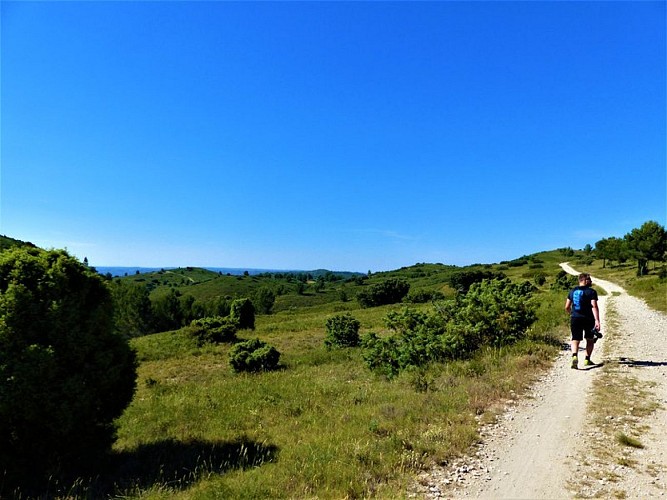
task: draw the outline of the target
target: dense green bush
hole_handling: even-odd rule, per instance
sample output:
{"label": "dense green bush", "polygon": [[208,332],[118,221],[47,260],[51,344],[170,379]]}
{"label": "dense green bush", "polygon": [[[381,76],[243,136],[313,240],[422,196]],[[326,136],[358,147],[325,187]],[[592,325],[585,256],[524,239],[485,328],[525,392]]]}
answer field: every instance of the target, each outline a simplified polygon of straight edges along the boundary
{"label": "dense green bush", "polygon": [[271,314],[276,298],[276,293],[270,288],[266,286],[261,286],[253,295],[252,302],[254,306],[256,311],[262,314]]}
{"label": "dense green bush", "polygon": [[143,284],[125,282],[118,280],[110,284],[114,306],[114,319],[116,332],[121,335],[127,338],[137,337],[151,333],[154,323],[151,304],[147,287]]}
{"label": "dense green bush", "polygon": [[411,292],[405,297],[404,301],[411,303],[425,303],[434,301],[439,300],[443,300],[445,297],[443,293],[439,291],[429,290],[419,290],[421,291]]}
{"label": "dense green bush", "polygon": [[576,277],[567,273],[563,270],[560,270],[556,276],[556,281],[550,285],[553,290],[569,290],[573,288],[578,285],[578,281]]}
{"label": "dense green bush", "polygon": [[239,329],[248,329],[255,330],[255,308],[252,302],[249,298],[241,298],[233,301],[231,305],[230,318],[236,322]]}
{"label": "dense green bush", "polygon": [[360,322],[348,313],[328,318],[325,325],[327,334],[324,341],[326,348],[341,347],[357,347],[360,343],[360,338],[359,334]]}
{"label": "dense green bush", "polygon": [[451,274],[448,280],[449,285],[455,290],[459,292],[466,293],[470,288],[473,283],[478,283],[484,280],[498,279],[502,279],[506,277],[504,273],[488,270],[462,270]]}
{"label": "dense green bush", "polygon": [[209,317],[193,320],[187,330],[188,335],[195,338],[200,346],[209,343],[216,343],[231,342],[236,339],[236,333],[238,329],[238,324],[233,318],[216,316],[217,317]]}
{"label": "dense green bush", "polygon": [[388,314],[386,320],[387,326],[396,333],[389,337],[382,338],[375,334],[366,335],[361,343],[364,348],[363,357],[369,368],[391,377],[406,368],[420,367],[434,361],[443,361],[468,357],[482,346],[500,346],[510,344],[522,338],[528,328],[536,319],[535,308],[530,299],[533,287],[530,283],[516,284],[506,280],[488,280],[472,284],[467,294],[458,294],[455,299],[438,303],[432,313],[414,311],[409,309]]}
{"label": "dense green bush", "polygon": [[255,372],[275,370],[278,366],[280,354],[274,347],[258,339],[253,339],[236,344],[230,352],[230,364],[233,370],[237,372]]}
{"label": "dense green bush", "polygon": [[112,297],[103,278],[64,251],[32,249],[8,250],[0,254],[0,478],[0,487],[20,486],[24,492],[38,487],[41,480],[84,474],[111,446],[115,437],[115,421],[131,401],[136,385],[136,357],[125,340],[114,332]]}
{"label": "dense green bush", "polygon": [[357,299],[361,307],[374,307],[389,304],[400,303],[408,293],[411,285],[403,279],[392,278],[370,286],[366,290],[360,291],[357,295]]}
{"label": "dense green bush", "polygon": [[529,326],[537,319],[534,305],[530,299],[535,287],[528,282],[519,284],[513,283],[508,279],[492,280],[473,284],[467,294],[457,296],[455,300],[439,303],[438,312],[447,324],[447,328],[465,333],[467,347],[466,352],[483,345],[499,346],[513,343],[523,337]]}

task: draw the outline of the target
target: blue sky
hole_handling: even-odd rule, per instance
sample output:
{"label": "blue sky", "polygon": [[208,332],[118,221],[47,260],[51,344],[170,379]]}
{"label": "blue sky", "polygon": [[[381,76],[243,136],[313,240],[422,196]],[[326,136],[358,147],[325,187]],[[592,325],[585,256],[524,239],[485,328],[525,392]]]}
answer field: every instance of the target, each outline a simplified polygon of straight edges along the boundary
{"label": "blue sky", "polygon": [[390,270],[420,262],[455,264],[490,263],[566,246],[578,248],[608,236],[621,236],[650,219],[666,225],[666,2],[1,2],[1,174],[0,233],[48,248],[64,248],[98,266],[207,266],[283,269]]}

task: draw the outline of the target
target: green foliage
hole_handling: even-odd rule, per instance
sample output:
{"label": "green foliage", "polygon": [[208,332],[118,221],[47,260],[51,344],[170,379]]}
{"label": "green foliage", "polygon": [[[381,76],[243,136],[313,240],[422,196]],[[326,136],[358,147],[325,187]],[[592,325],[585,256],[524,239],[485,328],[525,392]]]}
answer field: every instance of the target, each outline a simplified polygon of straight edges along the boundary
{"label": "green foliage", "polygon": [[327,334],[325,338],[324,343],[327,348],[340,347],[357,347],[360,343],[360,338],[359,334],[360,322],[348,313],[334,316],[327,319],[325,326]]}
{"label": "green foliage", "polygon": [[255,330],[255,308],[251,300],[247,298],[240,298],[242,299],[237,299],[232,302],[229,317],[237,323],[239,329],[248,329]]}
{"label": "green foliage", "polygon": [[236,344],[230,352],[229,358],[232,369],[236,372],[254,372],[269,371],[277,369],[280,356],[280,353],[272,346],[258,339],[252,339],[247,341]]}
{"label": "green foliage", "polygon": [[626,240],[613,237],[608,238],[604,238],[595,243],[595,253],[598,258],[603,259],[603,267],[606,267],[606,260],[622,263],[628,260],[630,253]]}
{"label": "green foliage", "polygon": [[135,355],[123,338],[114,333],[112,298],[103,278],[64,251],[46,251],[35,248],[21,248],[0,253],[0,423],[0,475],[5,485],[35,485],[50,477],[57,478],[71,473],[85,471],[109,450],[115,436],[115,421],[131,401],[135,389],[136,367]]}
{"label": "green foliage", "polygon": [[648,221],[639,228],[635,228],[625,236],[632,257],[636,259],[638,264],[637,275],[642,276],[648,273],[648,261],[664,261],[667,250],[667,232],[664,227],[654,221]]}
{"label": "green foliage", "polygon": [[454,300],[444,301],[436,305],[435,314],[404,309],[401,313],[393,312],[387,315],[387,326],[396,333],[392,336],[383,339],[372,333],[364,337],[363,344],[365,350],[363,355],[368,367],[390,377],[398,374],[401,370],[423,366],[431,362],[466,358],[483,346],[500,347],[514,343],[523,338],[528,328],[536,319],[535,308],[530,300],[533,288],[530,283],[516,284],[507,279],[499,280],[488,280],[472,284],[467,294],[458,294]]}
{"label": "green foliage", "polygon": [[541,286],[545,284],[546,282],[546,274],[543,272],[536,272],[533,277],[534,281],[537,286]]}
{"label": "green foliage", "polygon": [[370,286],[366,290],[360,291],[357,295],[357,299],[361,307],[373,307],[401,302],[408,293],[411,285],[405,280],[396,278],[391,278]]}
{"label": "green foliage", "polygon": [[154,325],[153,318],[152,309],[148,290],[145,285],[128,282],[117,281],[111,284],[111,290],[114,306],[114,319],[116,332],[126,338],[131,338],[144,335],[151,332]]}
{"label": "green foliage", "polygon": [[223,317],[217,316],[215,317],[209,317],[193,320],[190,325],[186,330],[189,336],[195,338],[199,346],[206,344],[216,344],[226,342],[231,342],[235,340],[238,327],[237,321],[229,317]]}
{"label": "green foliage", "polygon": [[270,288],[266,286],[261,286],[253,295],[252,302],[257,312],[261,314],[271,314],[276,298],[276,293]]}
{"label": "green foliage", "polygon": [[420,291],[411,292],[404,298],[405,302],[417,304],[422,303],[426,303],[439,300],[444,300],[445,297],[443,293],[439,291],[429,290],[418,290]]}
{"label": "green foliage", "polygon": [[152,304],[152,312],[154,323],[153,331],[164,331],[175,330],[183,326],[184,317],[180,299],[181,293],[172,288],[170,288],[167,294],[159,297],[154,300]]}
{"label": "green foliage", "polygon": [[[453,289],[463,293],[467,293],[473,283],[477,283],[484,280],[501,279],[507,277],[501,272],[486,270],[462,270],[451,274],[448,282]],[[519,265],[523,265],[527,263],[527,260],[523,259]],[[516,261],[512,261],[508,263],[511,265]]]}
{"label": "green foliage", "polygon": [[578,282],[577,278],[567,273],[563,270],[560,270],[557,274],[555,282],[550,286],[554,290],[569,290],[577,286]]}
{"label": "green foliage", "polygon": [[473,284],[466,295],[458,295],[454,301],[443,302],[438,309],[447,325],[448,330],[453,329],[465,334],[466,342],[472,347],[476,348],[482,345],[497,347],[513,343],[521,339],[530,325],[536,320],[535,308],[530,299],[534,288],[528,281],[520,284],[512,283],[509,279],[485,281]]}
{"label": "green foliage", "polygon": [[570,247],[566,247],[562,248],[559,248],[558,250],[562,256],[567,257],[571,257],[575,255],[575,254],[574,250]]}

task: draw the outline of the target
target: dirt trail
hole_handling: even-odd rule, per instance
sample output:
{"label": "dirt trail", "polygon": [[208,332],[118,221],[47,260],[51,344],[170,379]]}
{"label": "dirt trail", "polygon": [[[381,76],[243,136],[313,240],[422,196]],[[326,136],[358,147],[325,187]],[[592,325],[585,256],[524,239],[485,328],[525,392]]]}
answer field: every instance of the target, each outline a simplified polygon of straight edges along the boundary
{"label": "dirt trail", "polygon": [[[434,469],[420,476],[419,481],[424,485],[421,498],[549,499],[570,498],[577,496],[612,496],[607,483],[587,479],[599,477],[592,468],[612,468],[617,479],[613,485],[614,497],[621,491],[631,498],[664,496],[666,491],[667,461],[667,341],[667,316],[651,309],[642,301],[630,296],[618,285],[593,277],[594,284],[608,293],[599,297],[602,332],[607,331],[607,313],[610,305],[616,312],[620,341],[610,342],[610,347],[623,352],[609,352],[605,345],[606,337],[597,342],[592,358],[598,362],[604,353],[606,359],[630,359],[638,362],[628,363],[626,368],[652,385],[657,402],[663,406],[647,418],[648,433],[641,439],[646,448],[634,452],[635,467],[622,467],[617,464],[591,463],[586,460],[586,447],[594,431],[587,423],[587,406],[594,379],[602,375],[599,367],[571,369],[569,365],[569,351],[564,349],[549,372],[536,383],[527,397],[509,407],[496,423],[482,430],[482,440],[474,456],[467,457],[446,468]],[[569,274],[579,274],[566,263],[560,265]],[[584,359],[580,353],[580,366]]]}

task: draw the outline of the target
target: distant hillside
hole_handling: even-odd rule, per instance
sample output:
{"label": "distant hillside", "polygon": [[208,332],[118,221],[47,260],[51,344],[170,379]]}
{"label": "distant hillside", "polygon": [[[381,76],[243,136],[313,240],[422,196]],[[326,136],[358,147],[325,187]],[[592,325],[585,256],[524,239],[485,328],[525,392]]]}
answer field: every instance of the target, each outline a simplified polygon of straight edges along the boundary
{"label": "distant hillside", "polygon": [[0,234],[0,251],[10,248],[15,247],[21,247],[25,246],[32,247],[36,246],[32,243],[23,241],[6,236]]}
{"label": "distant hillside", "polygon": [[[325,276],[330,273],[346,278],[357,276],[363,273],[347,271],[332,271],[324,269],[310,270],[285,270],[267,269],[245,268],[207,267],[203,267],[203,269],[219,274],[237,276],[247,274],[251,276],[259,275],[276,274],[292,275],[305,274],[309,275],[316,279],[320,276]],[[98,272],[105,275],[109,273],[114,277],[126,276],[178,269],[177,267],[155,267],[111,266],[95,266]]]}

